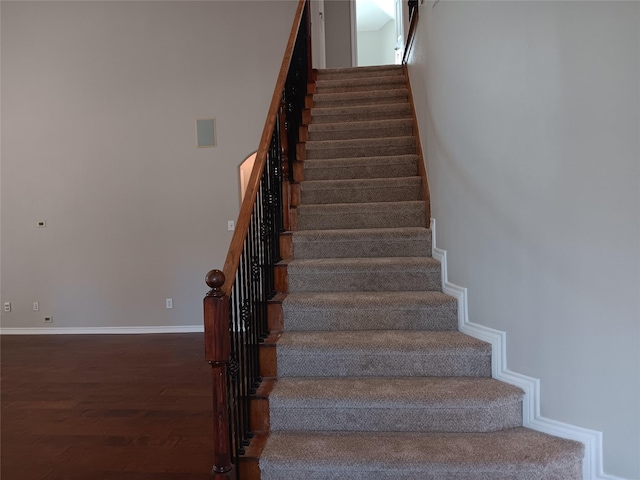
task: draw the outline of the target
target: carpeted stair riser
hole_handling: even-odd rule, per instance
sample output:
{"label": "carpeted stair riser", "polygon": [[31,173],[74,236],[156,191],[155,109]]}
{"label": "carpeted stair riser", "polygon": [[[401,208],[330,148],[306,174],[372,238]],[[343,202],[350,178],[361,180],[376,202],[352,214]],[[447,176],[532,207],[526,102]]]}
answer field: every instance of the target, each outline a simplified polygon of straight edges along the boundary
{"label": "carpeted stair riser", "polygon": [[360,292],[381,291],[419,291],[440,290],[441,286],[440,262],[430,257],[381,257],[377,258],[314,259],[294,260],[289,263],[287,268],[289,292],[317,292],[340,291]]}
{"label": "carpeted stair riser", "polygon": [[318,94],[314,94],[313,99],[313,103],[314,107],[320,107],[343,106],[351,105],[355,106],[364,105],[377,105],[393,103],[402,103],[408,101],[408,90],[404,88],[396,89],[374,90],[359,92],[351,92]]}
{"label": "carpeted stair riser", "polygon": [[584,448],[581,444],[524,428],[517,428],[491,433],[424,433],[392,432],[371,434],[366,432],[273,432],[259,462],[263,480],[302,479],[307,480],[558,480],[582,480],[581,470]]}
{"label": "carpeted stair riser", "polygon": [[297,207],[298,230],[348,229],[361,228],[385,228],[408,227],[420,227],[425,226],[425,207],[423,201],[413,201],[409,202],[386,202],[353,204],[301,205]]}
{"label": "carpeted stair riser", "polygon": [[283,332],[276,346],[278,377],[422,377],[426,376],[491,377],[491,345],[458,332],[438,331],[434,332],[416,331],[373,331]]}
{"label": "carpeted stair riser", "polygon": [[305,180],[334,180],[345,179],[405,177],[419,175],[418,155],[402,155],[397,156],[339,159],[317,160],[306,160],[304,164]]}
{"label": "carpeted stair riser", "polygon": [[375,91],[390,89],[388,90],[394,90],[406,88],[407,84],[406,79],[401,76],[384,76],[380,77],[369,77],[353,79],[338,79],[316,80],[316,94],[343,93],[352,92]]}
{"label": "carpeted stair riser", "polygon": [[421,180],[418,176],[392,179],[368,179],[321,181],[306,181],[301,184],[301,199],[303,204],[356,203],[412,201],[419,201],[421,197]]}
{"label": "carpeted stair riser", "polygon": [[401,378],[356,378],[286,378],[278,381],[269,397],[270,415],[270,426],[273,431],[283,430],[328,431],[363,431],[378,432],[391,431],[422,432],[488,432],[522,426],[522,390],[495,380],[486,378],[443,377]]}
{"label": "carpeted stair riser", "polygon": [[306,154],[308,159],[354,158],[372,156],[387,156],[396,155],[415,154],[416,150],[415,137],[394,137],[388,138],[366,139],[332,140],[313,142],[307,142],[306,147]]}
{"label": "carpeted stair riser", "polygon": [[354,69],[350,67],[342,68],[322,69],[317,71],[317,77],[319,80],[342,79],[352,79],[390,76],[394,76],[404,78],[404,71],[402,66],[396,65],[386,65],[382,66],[375,66],[361,67]]}
{"label": "carpeted stair riser", "polygon": [[377,105],[369,105],[357,107],[343,107],[315,108],[311,109],[311,122],[320,124],[329,123],[359,122],[373,120],[398,119],[406,119],[411,118],[411,111],[409,103],[401,103],[399,104]]}
{"label": "carpeted stair riser", "polygon": [[369,138],[373,139],[377,138],[406,137],[413,135],[413,127],[411,119],[393,119],[389,120],[372,120],[360,122],[332,123],[328,123],[314,124],[309,126],[309,135],[308,140],[312,142],[318,141],[335,140],[345,140]]}
{"label": "carpeted stair riser", "polygon": [[302,230],[293,233],[294,258],[299,259],[322,258],[356,258],[379,257],[408,257],[431,256],[431,231],[423,227],[413,227],[409,228],[387,229],[383,228],[354,230],[350,229],[326,230]]}
{"label": "carpeted stair riser", "polygon": [[305,292],[289,294],[282,303],[285,320],[285,331],[350,331],[355,330],[456,331],[458,324],[456,299],[440,292]]}

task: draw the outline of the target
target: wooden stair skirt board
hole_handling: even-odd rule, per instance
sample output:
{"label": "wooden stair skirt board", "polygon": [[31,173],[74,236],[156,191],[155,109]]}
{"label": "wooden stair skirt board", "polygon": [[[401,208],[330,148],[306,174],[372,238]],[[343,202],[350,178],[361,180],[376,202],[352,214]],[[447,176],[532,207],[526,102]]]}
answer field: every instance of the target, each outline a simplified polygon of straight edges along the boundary
{"label": "wooden stair skirt board", "polygon": [[368,480],[483,480],[495,478],[515,480],[581,480],[584,445],[523,427],[523,390],[492,378],[492,345],[458,331],[458,300],[442,291],[441,264],[432,254],[428,189],[406,71],[402,66],[320,70],[306,103],[308,125],[302,128],[295,175],[300,184],[292,189],[298,230],[281,235],[282,262],[276,268],[276,288],[280,293],[268,306],[271,334],[260,349],[261,371],[266,379],[251,405],[257,435],[239,467],[241,479]]}

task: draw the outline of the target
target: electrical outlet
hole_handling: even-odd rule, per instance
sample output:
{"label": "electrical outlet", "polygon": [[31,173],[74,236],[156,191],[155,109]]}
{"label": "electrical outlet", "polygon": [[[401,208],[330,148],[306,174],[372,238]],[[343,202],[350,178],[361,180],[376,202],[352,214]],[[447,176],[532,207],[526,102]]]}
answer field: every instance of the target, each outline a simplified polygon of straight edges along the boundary
{"label": "electrical outlet", "polygon": [[44,319],[44,323],[52,323],[53,319],[52,320],[52,316],[45,316]]}
{"label": "electrical outlet", "polygon": [[11,312],[12,309],[11,302],[5,302],[4,305],[4,312]]}
{"label": "electrical outlet", "polygon": [[166,309],[172,309],[173,307],[173,302],[171,298],[168,298],[165,300],[166,304]]}
{"label": "electrical outlet", "polygon": [[228,223],[228,231],[234,231],[235,229],[235,222],[233,220],[229,220]]}
{"label": "electrical outlet", "polygon": [[39,311],[39,302],[35,301],[37,302],[33,302],[33,311]]}

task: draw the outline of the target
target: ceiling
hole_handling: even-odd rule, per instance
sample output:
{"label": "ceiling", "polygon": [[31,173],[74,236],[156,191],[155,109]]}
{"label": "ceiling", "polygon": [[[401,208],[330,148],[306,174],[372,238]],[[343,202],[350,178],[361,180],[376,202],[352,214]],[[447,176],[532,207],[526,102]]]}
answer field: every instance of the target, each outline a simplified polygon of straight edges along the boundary
{"label": "ceiling", "polygon": [[395,0],[356,0],[357,31],[373,31],[378,30],[386,24],[390,20],[395,19]]}

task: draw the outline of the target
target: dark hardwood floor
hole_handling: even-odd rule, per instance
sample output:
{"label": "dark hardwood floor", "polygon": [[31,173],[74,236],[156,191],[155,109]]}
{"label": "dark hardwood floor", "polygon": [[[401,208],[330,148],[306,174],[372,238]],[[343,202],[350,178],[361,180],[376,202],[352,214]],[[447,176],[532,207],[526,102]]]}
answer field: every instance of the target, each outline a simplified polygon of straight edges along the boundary
{"label": "dark hardwood floor", "polygon": [[212,402],[210,368],[204,359],[203,334],[165,334],[161,335],[75,335],[1,336],[1,480],[202,480],[210,478],[212,434]]}

